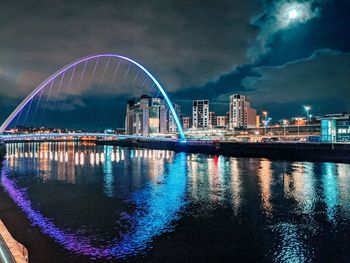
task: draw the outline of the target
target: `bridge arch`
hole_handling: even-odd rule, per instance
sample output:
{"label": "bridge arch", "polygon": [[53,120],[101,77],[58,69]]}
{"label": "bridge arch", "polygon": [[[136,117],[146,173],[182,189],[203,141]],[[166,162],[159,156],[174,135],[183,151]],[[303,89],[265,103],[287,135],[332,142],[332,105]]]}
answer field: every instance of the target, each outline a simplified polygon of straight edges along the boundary
{"label": "bridge arch", "polygon": [[151,73],[142,65],[138,62],[130,58],[121,55],[115,54],[98,54],[84,57],[76,60],[65,66],[61,68],[45,80],[25,98],[9,116],[1,126],[0,129],[0,133],[1,135],[4,131],[12,121],[19,113],[34,97],[36,95],[42,90],[49,85],[48,84],[61,74],[66,71],[83,62],[94,59],[104,57],[111,57],[121,59],[129,62],[135,65],[145,73],[156,85],[160,92],[163,96],[175,120],[175,121],[181,141],[186,141],[186,140],[180,121],[172,104],[163,87]]}

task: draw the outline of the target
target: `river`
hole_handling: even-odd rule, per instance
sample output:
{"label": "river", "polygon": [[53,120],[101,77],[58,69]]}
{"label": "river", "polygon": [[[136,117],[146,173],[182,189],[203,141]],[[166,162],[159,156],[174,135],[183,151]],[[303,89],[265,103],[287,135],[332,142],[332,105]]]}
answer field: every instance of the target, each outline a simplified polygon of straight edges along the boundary
{"label": "river", "polygon": [[[29,255],[36,263],[41,258],[50,258],[50,262],[84,262],[91,261],[104,262],[117,261],[154,262],[296,262],[348,262],[350,255],[350,165],[346,164],[279,161],[257,158],[240,158],[180,153],[169,151],[145,149],[136,149],[80,143],[11,143],[7,144],[7,156],[2,165],[1,182],[4,191],[29,223],[23,228],[27,233],[14,236],[28,247],[31,235],[35,235],[36,242],[29,244]],[[42,251],[51,251],[63,257],[50,256]]]}

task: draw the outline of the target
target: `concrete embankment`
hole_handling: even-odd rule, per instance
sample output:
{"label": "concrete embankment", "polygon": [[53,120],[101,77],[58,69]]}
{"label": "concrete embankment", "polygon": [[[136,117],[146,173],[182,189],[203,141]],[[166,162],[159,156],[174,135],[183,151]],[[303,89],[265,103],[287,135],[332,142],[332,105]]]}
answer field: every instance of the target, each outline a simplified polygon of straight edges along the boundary
{"label": "concrete embankment", "polygon": [[4,262],[28,263],[28,252],[26,248],[20,243],[14,239],[7,229],[6,227],[0,219],[0,236],[1,244],[0,248],[1,252],[1,257],[3,261]]}
{"label": "concrete embankment", "polygon": [[[28,252],[26,248],[20,243],[12,237],[12,236],[0,218],[0,261],[2,262],[6,262],[27,263],[28,261]],[[6,154],[6,147],[4,143],[0,143],[0,161],[2,161]]]}
{"label": "concrete embankment", "polygon": [[286,160],[305,161],[328,162],[337,162],[350,163],[350,144],[307,143],[302,143],[298,142],[294,143],[280,143],[276,142],[272,143],[247,143],[224,141],[219,142],[207,141],[188,141],[187,143],[183,143],[174,141],[150,141],[137,139],[131,140],[116,140],[115,141],[105,140],[97,141],[97,144],[114,145],[129,147],[148,148],[155,149],[170,150],[182,152],[201,153],[230,156],[235,157],[245,157],[254,158],[252,157]]}

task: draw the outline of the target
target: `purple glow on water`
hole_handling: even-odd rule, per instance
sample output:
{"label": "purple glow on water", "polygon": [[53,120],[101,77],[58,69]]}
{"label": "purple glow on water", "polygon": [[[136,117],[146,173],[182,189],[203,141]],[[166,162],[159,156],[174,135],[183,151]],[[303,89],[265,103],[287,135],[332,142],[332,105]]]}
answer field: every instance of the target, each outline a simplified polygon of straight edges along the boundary
{"label": "purple glow on water", "polygon": [[110,249],[101,247],[95,247],[91,245],[88,239],[76,237],[74,234],[67,233],[61,229],[56,226],[56,225],[33,208],[31,203],[28,199],[26,193],[24,189],[20,189],[13,180],[9,179],[5,170],[6,169],[2,169],[2,173],[1,181],[3,186],[12,199],[22,210],[27,216],[33,225],[40,227],[41,231],[51,237],[57,242],[63,245],[67,249],[71,251],[83,254],[88,256],[99,257],[106,257],[112,254],[111,253]]}
{"label": "purple glow on water", "polygon": [[122,258],[144,252],[148,248],[154,237],[166,232],[172,231],[173,227],[172,223],[178,219],[180,210],[185,206],[186,176],[186,156],[180,153],[173,163],[169,164],[167,171],[160,177],[158,183],[150,183],[141,189],[131,194],[129,201],[136,205],[135,213],[131,214],[124,213],[124,217],[131,223],[131,228],[125,233],[121,233],[121,238],[113,243],[106,246],[96,246],[92,245],[92,240],[67,230],[62,229],[56,225],[48,218],[43,215],[37,210],[33,206],[27,195],[26,190],[18,187],[15,181],[7,176],[11,172],[6,169],[6,162],[2,170],[1,175],[1,182],[4,188],[11,198],[26,215],[32,224],[39,227],[43,233],[49,236],[68,250],[77,253],[96,258],[112,258],[110,257]]}

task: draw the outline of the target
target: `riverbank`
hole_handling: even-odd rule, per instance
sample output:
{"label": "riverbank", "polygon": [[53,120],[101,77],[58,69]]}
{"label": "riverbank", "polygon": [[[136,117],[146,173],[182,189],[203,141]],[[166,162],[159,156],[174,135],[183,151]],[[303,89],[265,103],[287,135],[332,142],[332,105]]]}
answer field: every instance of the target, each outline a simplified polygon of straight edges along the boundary
{"label": "riverbank", "polygon": [[113,145],[125,147],[134,147],[156,149],[177,151],[178,152],[201,153],[216,155],[221,155],[235,157],[246,157],[267,158],[277,160],[307,161],[320,162],[329,162],[350,163],[350,144],[311,143],[303,143],[299,142],[293,143],[250,143],[242,142],[220,141],[216,142],[210,141],[188,141],[187,143],[183,143],[175,141],[152,141],[136,139],[128,139],[124,140],[100,140],[96,142],[97,144],[108,145]]}

